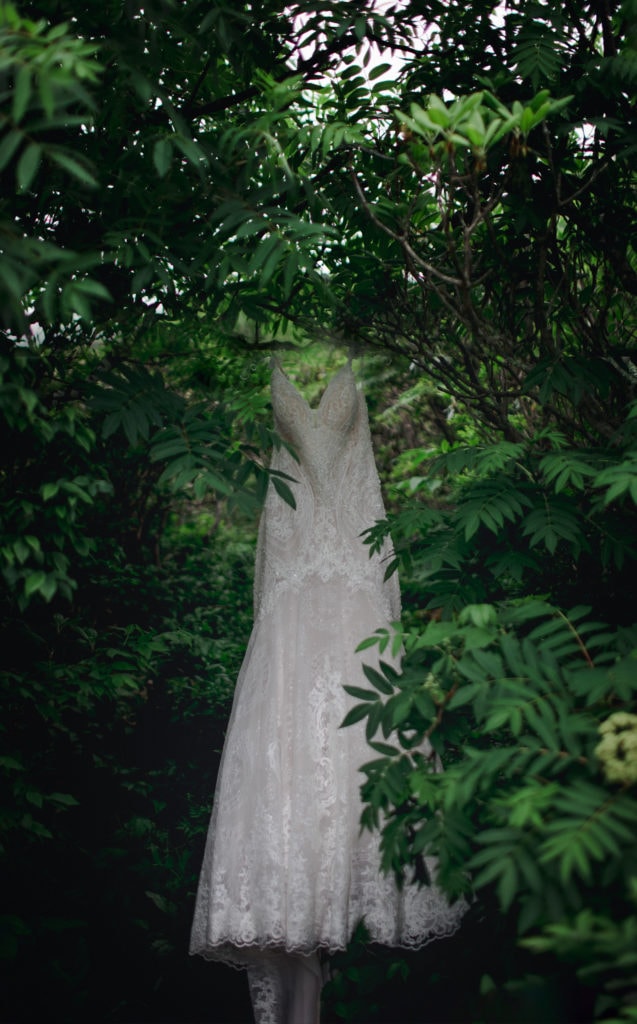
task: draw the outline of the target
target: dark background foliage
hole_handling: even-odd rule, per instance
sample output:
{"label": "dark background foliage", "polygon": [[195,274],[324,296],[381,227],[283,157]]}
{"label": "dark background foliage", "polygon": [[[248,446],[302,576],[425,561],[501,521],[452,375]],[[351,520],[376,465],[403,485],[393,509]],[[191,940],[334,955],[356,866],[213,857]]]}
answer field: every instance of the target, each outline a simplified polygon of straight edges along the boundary
{"label": "dark background foliage", "polygon": [[[446,891],[469,894],[473,904],[459,935],[414,954],[370,948],[363,933],[335,961],[324,1001],[326,1021],[635,1021],[637,735],[634,612],[636,452],[634,186],[637,6],[626,3],[410,3],[376,9],[367,1],[226,4],[194,1],[84,5],[44,2],[0,5],[0,303],[2,731],[0,825],[5,896],[2,909],[3,1016],[8,1020],[245,1021],[250,1016],[244,977],[186,956],[192,901],[232,691],[251,625],[251,585],[257,517],[267,485],[286,495],[285,481],[269,477],[268,355],[276,349],[305,393],[315,398],[349,347],[365,388],[389,515],[367,540],[392,532],[404,595],[404,674],[371,673],[356,682],[371,745],[365,796],[389,870],[420,869],[423,851],[437,854]],[[447,771],[436,777],[412,750],[424,733],[443,754]]]}

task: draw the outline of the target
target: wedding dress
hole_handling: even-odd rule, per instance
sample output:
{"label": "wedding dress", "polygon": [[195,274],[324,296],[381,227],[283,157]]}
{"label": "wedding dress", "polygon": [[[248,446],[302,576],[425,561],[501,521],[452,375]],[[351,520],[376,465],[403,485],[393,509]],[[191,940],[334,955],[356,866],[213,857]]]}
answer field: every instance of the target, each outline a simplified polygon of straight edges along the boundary
{"label": "wedding dress", "polygon": [[[257,1024],[307,1024],[317,1019],[314,1009],[321,984],[318,954],[344,949],[361,918],[374,942],[415,948],[455,930],[465,909],[461,903],[450,906],[436,886],[397,888],[393,878],[379,872],[379,836],[360,829],[362,765],[372,757],[361,723],[341,729],[340,724],[354,701],[343,689],[344,684],[366,685],[360,663],[373,663],[373,652],[355,653],[358,642],[401,616],[397,575],[383,581],[388,549],[371,559],[360,533],[385,515],[372,449],[365,402],[348,362],[332,379],[314,410],[276,364],[272,374],[272,401],[276,431],[296,451],[298,463],[284,446],[273,452],[272,467],[293,477],[294,510],[270,486],[259,528],[254,595],[254,626],[238,681],[224,748],[197,895],[189,952],[247,968]],[[300,998],[301,1009],[290,1008]]]}

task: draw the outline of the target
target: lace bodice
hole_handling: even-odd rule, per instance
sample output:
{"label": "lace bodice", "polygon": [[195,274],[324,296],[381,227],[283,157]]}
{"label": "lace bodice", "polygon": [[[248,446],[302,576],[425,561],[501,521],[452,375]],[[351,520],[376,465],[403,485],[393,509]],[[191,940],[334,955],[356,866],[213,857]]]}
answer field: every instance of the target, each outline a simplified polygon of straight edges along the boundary
{"label": "lace bodice", "polygon": [[291,485],[297,506],[294,510],[270,487],[260,525],[255,576],[255,618],[268,612],[279,593],[300,588],[310,576],[325,581],[336,576],[346,577],[351,590],[364,589],[384,594],[386,618],[394,620],[400,616],[400,598],[396,575],[383,585],[384,570],[392,549],[387,545],[381,556],[369,557],[369,551],[360,534],[385,514],[373,453],[364,397],[357,387],[349,362],[330,381],[317,408],[313,409],[276,364],[272,374],[272,399],[275,425],[281,437],[292,446],[298,457],[298,463],[284,447],[274,453],[270,468],[283,471],[295,480]]}
{"label": "lace bodice", "polygon": [[348,363],[332,380],[324,392],[317,409],[313,409],[281,371],[274,372],[272,382],[272,395],[275,425],[282,438],[290,442],[297,452],[316,505],[335,506],[340,486],[339,471],[343,466],[343,457],[359,413],[359,395]]}

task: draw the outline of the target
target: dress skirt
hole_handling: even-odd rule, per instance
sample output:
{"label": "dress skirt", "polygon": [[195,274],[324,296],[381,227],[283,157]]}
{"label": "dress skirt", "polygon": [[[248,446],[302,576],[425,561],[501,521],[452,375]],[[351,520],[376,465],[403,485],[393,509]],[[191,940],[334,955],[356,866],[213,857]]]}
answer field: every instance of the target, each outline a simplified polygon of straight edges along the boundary
{"label": "dress skirt", "polygon": [[437,887],[408,885],[399,890],[393,877],[380,874],[379,835],[360,830],[362,765],[375,757],[365,740],[364,722],[341,728],[341,723],[355,700],[344,691],[344,685],[370,686],[362,673],[362,661],[372,664],[378,656],[376,647],[357,654],[354,648],[385,620],[386,611],[372,589],[353,587],[344,575],[325,580],[307,576],[300,587],[280,588],[274,603],[256,621],[238,681],[220,769],[196,901],[190,952],[248,968],[260,949],[276,949],[308,955],[321,948],[329,953],[344,949],[361,919],[374,942],[416,948],[456,930],[466,907],[461,903],[450,906]]}

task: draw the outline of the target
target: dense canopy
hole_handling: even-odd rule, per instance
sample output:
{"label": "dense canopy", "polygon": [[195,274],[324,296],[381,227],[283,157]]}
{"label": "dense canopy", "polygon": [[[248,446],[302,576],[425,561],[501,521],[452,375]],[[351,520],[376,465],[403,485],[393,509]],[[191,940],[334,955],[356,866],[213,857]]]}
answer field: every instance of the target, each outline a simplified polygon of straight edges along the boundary
{"label": "dense canopy", "polygon": [[[3,920],[10,1017],[27,1020],[53,1004],[68,1019],[151,1020],[209,1019],[211,976],[184,958],[193,889],[231,693],[250,626],[250,592],[256,518],[268,485],[290,500],[286,480],[268,476],[269,420],[266,358],[275,350],[310,394],[350,349],[367,394],[389,517],[366,537],[372,548],[391,531],[404,593],[403,625],[369,641],[406,649],[401,678],[371,671],[355,684],[369,739],[365,824],[378,830],[388,870],[421,869],[423,852],[436,853],[447,892],[475,897],[465,928],[447,949],[412,962],[354,944],[325,992],[326,1020],[394,1020],[398,998],[405,1019],[418,1019],[423,977],[434,1009],[456,1020],[635,1020],[637,908],[637,731],[634,592],[637,480],[635,179],[637,72],[636,0],[551,4],[542,0],[253,2],[186,0],[43,2],[0,5],[0,388],[3,440],[0,472],[3,662],[2,855],[11,895]],[[434,777],[413,749],[424,733],[441,752],[447,771]],[[218,1020],[245,1019],[245,1008],[233,989]],[[39,962],[42,984],[24,986]],[[131,966],[112,965],[123,948]]]}

